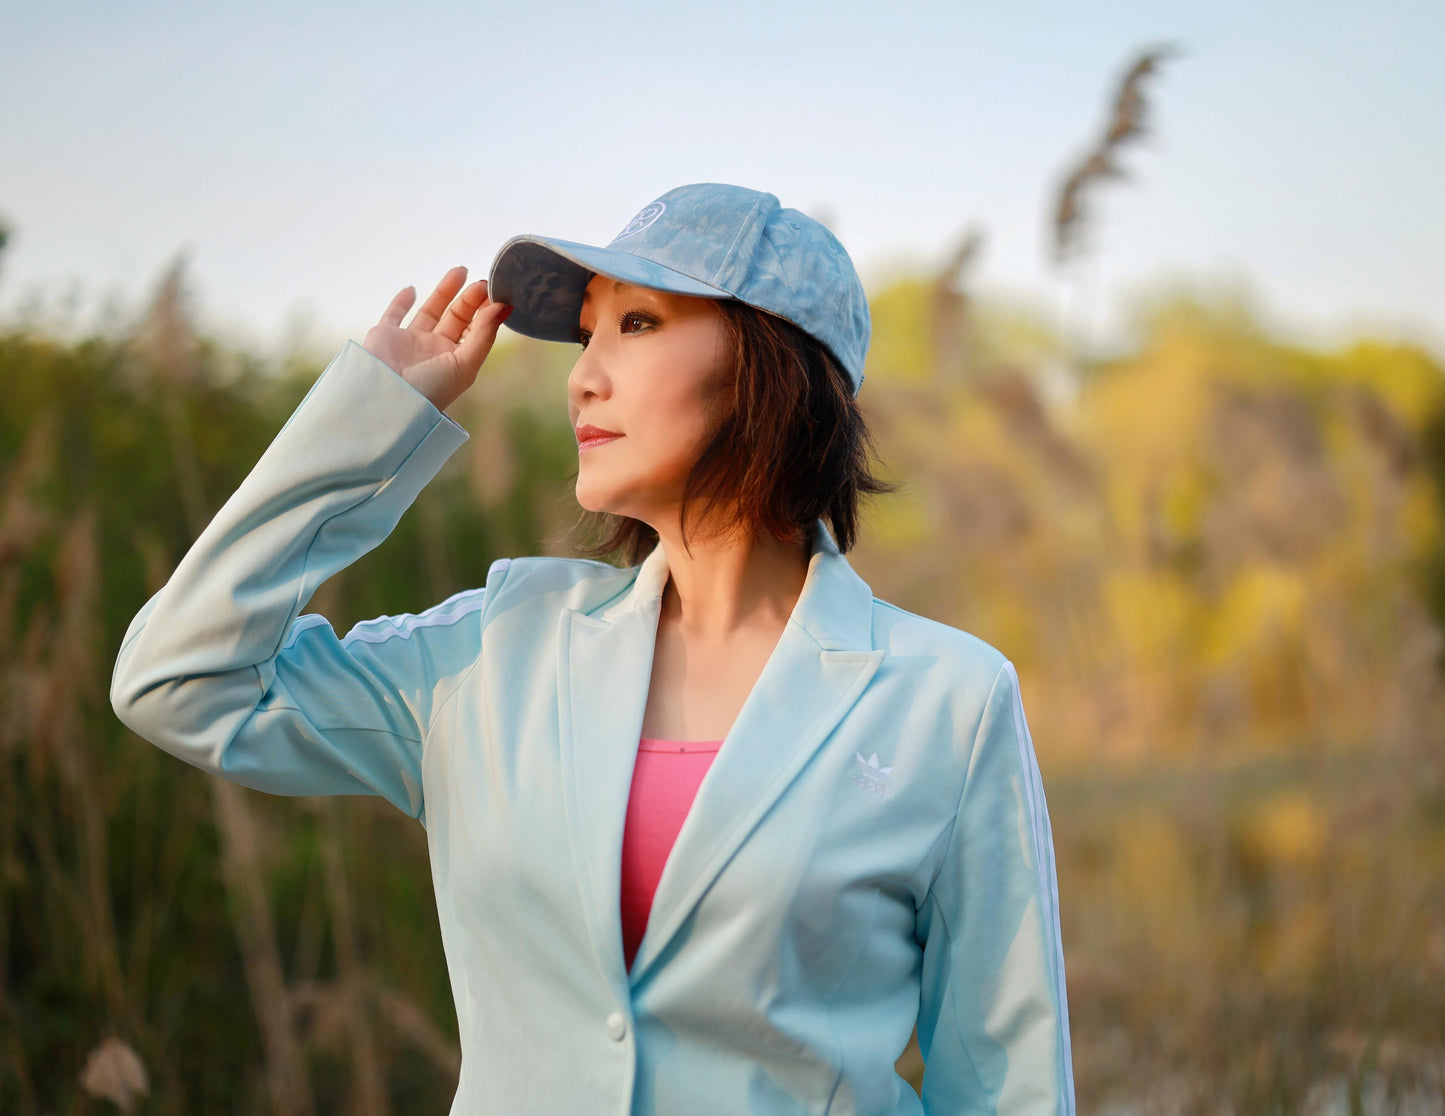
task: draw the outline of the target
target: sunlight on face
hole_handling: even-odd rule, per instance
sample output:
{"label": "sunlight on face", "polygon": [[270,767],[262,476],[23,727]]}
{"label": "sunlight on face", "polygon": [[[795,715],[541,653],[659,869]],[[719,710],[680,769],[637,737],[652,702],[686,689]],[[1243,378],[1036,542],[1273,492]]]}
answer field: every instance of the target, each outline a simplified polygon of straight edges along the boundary
{"label": "sunlight on face", "polygon": [[576,495],[583,508],[633,517],[655,526],[679,515],[684,482],[716,425],[715,407],[725,379],[723,361],[725,346],[721,317],[712,299],[677,295],[598,276],[588,284],[579,320],[579,339],[585,346],[568,379],[569,416],[574,428],[586,424],[622,435],[596,445],[580,445]]}

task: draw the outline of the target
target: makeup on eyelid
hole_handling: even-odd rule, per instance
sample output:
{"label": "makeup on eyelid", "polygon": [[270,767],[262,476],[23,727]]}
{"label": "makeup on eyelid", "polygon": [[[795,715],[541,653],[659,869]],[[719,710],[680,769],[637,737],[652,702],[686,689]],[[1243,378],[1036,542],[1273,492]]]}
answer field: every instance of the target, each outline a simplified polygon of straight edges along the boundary
{"label": "makeup on eyelid", "polygon": [[[619,332],[625,332],[622,328],[629,318],[636,318],[644,324],[654,328],[662,323],[662,319],[648,311],[636,310],[628,310],[619,315],[617,322]],[[592,336],[591,331],[584,330],[579,326],[574,332],[573,340],[585,349]]]}

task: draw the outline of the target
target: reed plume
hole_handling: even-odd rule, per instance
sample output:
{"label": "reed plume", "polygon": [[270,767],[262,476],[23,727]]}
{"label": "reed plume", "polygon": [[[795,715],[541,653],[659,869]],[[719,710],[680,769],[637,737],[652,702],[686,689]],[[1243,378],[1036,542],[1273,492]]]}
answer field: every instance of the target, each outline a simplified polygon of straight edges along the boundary
{"label": "reed plume", "polygon": [[1155,71],[1164,59],[1183,52],[1178,46],[1165,45],[1145,51],[1128,69],[1115,96],[1109,120],[1103,134],[1066,179],[1061,187],[1053,221],[1055,263],[1062,266],[1078,251],[1083,233],[1085,192],[1104,180],[1130,177],[1118,161],[1119,151],[1126,143],[1150,133],[1145,118],[1150,108],[1143,91],[1143,79]]}

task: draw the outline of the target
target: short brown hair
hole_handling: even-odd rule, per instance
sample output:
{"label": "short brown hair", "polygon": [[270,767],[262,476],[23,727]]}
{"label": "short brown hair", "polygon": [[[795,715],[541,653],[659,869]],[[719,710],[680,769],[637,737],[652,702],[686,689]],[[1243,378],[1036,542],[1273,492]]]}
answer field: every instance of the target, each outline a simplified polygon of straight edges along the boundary
{"label": "short brown hair", "polygon": [[[735,300],[717,300],[733,370],[731,402],[685,482],[682,509],[683,538],[688,539],[689,511],[700,512],[710,503],[729,510],[728,522],[754,535],[767,531],[781,543],[811,542],[817,519],[825,518],[841,553],[856,543],[860,497],[897,491],[900,486],[876,477],[869,467],[877,453],[847,376],[826,347],[789,322]],[[628,565],[635,565],[657,544],[658,534],[649,524],[631,517],[584,511],[562,539],[580,556],[601,560],[620,553]]]}

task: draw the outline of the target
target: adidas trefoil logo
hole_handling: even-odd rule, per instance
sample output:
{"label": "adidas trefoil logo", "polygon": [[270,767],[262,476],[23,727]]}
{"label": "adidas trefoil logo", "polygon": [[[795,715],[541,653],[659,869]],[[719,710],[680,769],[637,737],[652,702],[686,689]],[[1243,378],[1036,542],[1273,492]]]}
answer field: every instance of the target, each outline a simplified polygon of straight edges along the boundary
{"label": "adidas trefoil logo", "polygon": [[881,766],[876,752],[866,758],[860,753],[855,753],[856,763],[852,773],[852,783],[865,789],[886,796],[888,792],[892,766]]}

